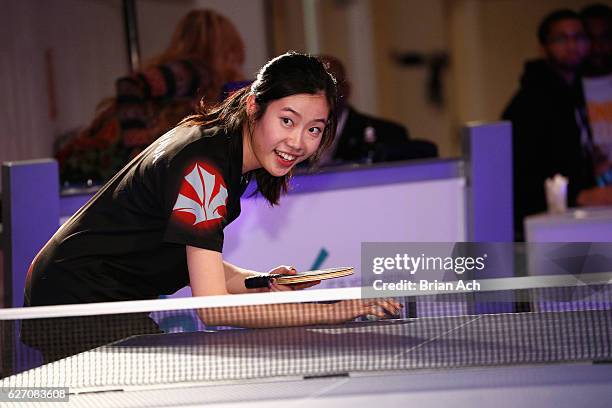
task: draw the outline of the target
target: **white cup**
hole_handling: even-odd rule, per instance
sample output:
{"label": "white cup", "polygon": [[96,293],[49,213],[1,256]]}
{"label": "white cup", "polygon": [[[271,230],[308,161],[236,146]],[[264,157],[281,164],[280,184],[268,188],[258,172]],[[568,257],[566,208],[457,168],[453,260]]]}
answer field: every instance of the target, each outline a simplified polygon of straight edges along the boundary
{"label": "white cup", "polygon": [[567,191],[568,179],[560,174],[556,174],[553,178],[546,179],[544,185],[548,210],[549,213],[556,214],[560,214],[566,212],[567,208]]}

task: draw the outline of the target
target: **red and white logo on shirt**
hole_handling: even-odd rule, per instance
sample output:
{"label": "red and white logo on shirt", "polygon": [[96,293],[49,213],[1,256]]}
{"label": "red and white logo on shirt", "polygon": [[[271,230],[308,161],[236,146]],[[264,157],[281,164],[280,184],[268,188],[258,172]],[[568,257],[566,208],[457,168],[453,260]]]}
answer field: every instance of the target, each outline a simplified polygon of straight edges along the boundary
{"label": "red and white logo on shirt", "polygon": [[189,225],[193,225],[199,228],[206,228],[217,226],[226,214],[226,209],[228,194],[224,180],[217,170],[212,166],[205,163],[196,162],[193,166],[189,168],[182,182],[176,202],[173,208],[173,217]]}

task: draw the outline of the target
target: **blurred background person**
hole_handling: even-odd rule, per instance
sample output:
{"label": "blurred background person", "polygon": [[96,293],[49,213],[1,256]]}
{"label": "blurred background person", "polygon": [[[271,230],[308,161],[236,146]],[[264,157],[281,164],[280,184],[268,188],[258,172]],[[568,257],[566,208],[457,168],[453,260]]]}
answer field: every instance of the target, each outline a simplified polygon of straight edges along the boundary
{"label": "blurred background person", "polygon": [[339,59],[328,55],[323,55],[319,57],[326,65],[328,69],[337,80],[339,100],[338,107],[338,123],[336,135],[332,145],[323,153],[319,161],[320,166],[345,163],[369,163],[402,160],[431,157],[437,157],[438,153],[435,144],[426,141],[410,140],[408,130],[402,125],[386,120],[361,113],[354,109],[350,104],[351,84],[347,77],[345,67]]}
{"label": "blurred background person", "polygon": [[581,13],[586,30],[591,42],[591,48],[584,73],[588,76],[598,76],[612,74],[612,8],[603,4],[594,4],[584,8]]}
{"label": "blurred background person", "polygon": [[593,154],[595,166],[595,172],[598,186],[612,185],[612,109],[609,109],[612,105],[612,8],[603,4],[594,4],[582,9],[581,14],[585,27],[591,41],[591,49],[585,69],[585,77],[583,81],[588,115],[593,137]]}
{"label": "blurred background person", "polygon": [[594,189],[595,179],[590,129],[586,114],[585,104],[580,73],[589,53],[589,39],[580,16],[571,10],[556,10],[543,19],[538,30],[538,37],[545,58],[527,62],[519,90],[503,113],[503,118],[511,121],[513,126],[514,206],[515,239],[523,240],[523,221],[525,216],[545,211],[547,207],[543,182],[558,173],[569,179],[567,196],[568,206],[612,203],[612,195],[608,189]]}
{"label": "blurred background person", "polygon": [[116,81],[116,96],[102,101],[98,107],[96,115],[90,125],[80,131],[72,138],[59,144],[56,156],[59,163],[62,183],[105,182],[152,142],[173,127],[186,116],[192,113],[200,100],[208,105],[218,102],[225,84],[243,80],[242,68],[245,58],[244,43],[236,28],[228,18],[212,10],[192,10],[180,20],[165,51],[149,60],[140,70]]}

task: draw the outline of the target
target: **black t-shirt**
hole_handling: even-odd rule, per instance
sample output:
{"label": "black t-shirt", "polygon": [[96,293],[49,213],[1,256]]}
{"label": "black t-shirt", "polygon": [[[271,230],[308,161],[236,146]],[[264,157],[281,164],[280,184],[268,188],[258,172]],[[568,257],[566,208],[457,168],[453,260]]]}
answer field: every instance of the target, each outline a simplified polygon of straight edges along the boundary
{"label": "black t-shirt", "polygon": [[97,193],[92,199],[60,228],[37,258],[27,279],[25,304],[29,306],[126,300],[151,299],[163,294],[171,294],[189,283],[185,246],[188,245],[221,252],[223,245],[223,228],[240,215],[240,198],[246,187],[242,174],[242,138],[240,134],[228,134],[221,128],[177,127],[157,140],[124,168]]}

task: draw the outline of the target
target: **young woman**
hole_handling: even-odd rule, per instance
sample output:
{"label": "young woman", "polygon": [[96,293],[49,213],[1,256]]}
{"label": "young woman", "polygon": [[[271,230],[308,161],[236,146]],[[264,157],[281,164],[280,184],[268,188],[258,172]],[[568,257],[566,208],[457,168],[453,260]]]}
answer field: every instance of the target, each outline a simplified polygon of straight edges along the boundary
{"label": "young woman", "polygon": [[[336,86],[333,78],[317,58],[289,52],[274,59],[262,68],[252,86],[237,92],[219,106],[186,119],[177,127],[159,139],[131,162],[114,177],[58,231],[36,257],[29,272],[24,303],[29,306],[149,299],[171,293],[189,284],[194,296],[223,295],[247,292],[244,279],[260,273],[238,267],[222,260],[223,228],[240,215],[240,198],[250,180],[257,182],[257,191],[272,205],[278,204],[281,193],[286,192],[292,168],[301,161],[317,158],[335,135]],[[248,327],[264,327],[343,322],[362,315],[375,314],[384,317],[384,309],[395,315],[400,307],[396,301],[358,301],[329,304],[292,304],[203,310],[198,314],[206,324]],[[115,316],[101,322],[102,317],[67,319],[69,328],[21,331],[24,342],[42,350],[48,361],[134,334],[160,331],[148,316],[137,315],[128,320]],[[68,339],[66,333],[82,332],[89,325],[100,333],[100,326],[108,326],[92,341]],[[271,272],[292,273],[290,268],[278,267]],[[280,286],[273,285],[267,290],[281,290]]]}

